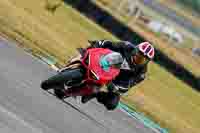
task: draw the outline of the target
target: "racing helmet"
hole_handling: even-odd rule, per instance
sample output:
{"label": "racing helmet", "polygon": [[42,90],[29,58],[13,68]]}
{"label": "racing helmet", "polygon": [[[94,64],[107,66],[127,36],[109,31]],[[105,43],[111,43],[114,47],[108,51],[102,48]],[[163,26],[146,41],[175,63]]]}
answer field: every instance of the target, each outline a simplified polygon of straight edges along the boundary
{"label": "racing helmet", "polygon": [[148,42],[143,42],[139,44],[138,44],[135,49],[133,56],[131,58],[132,62],[137,65],[141,65],[146,64],[151,60],[154,58],[155,51],[153,46]]}

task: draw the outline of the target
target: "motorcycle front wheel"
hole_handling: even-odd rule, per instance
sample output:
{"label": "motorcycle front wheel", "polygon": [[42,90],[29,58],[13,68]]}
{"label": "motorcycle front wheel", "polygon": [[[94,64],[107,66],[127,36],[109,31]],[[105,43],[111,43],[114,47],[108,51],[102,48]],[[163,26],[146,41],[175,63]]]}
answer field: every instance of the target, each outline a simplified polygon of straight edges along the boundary
{"label": "motorcycle front wheel", "polygon": [[42,81],[41,86],[42,89],[47,90],[51,89],[55,87],[62,86],[64,86],[65,83],[78,80],[82,80],[84,75],[80,68],[76,68],[74,69],[68,69],[53,76],[46,80]]}

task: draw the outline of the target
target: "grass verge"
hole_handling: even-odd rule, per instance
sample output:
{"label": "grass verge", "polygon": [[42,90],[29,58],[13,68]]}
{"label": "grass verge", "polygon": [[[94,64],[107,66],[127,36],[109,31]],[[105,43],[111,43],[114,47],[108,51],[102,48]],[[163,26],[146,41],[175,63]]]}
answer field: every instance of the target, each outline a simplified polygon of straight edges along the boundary
{"label": "grass verge", "polygon": [[[15,0],[0,0],[0,25],[1,23],[0,31],[19,42],[24,47],[30,48],[34,54],[41,54],[44,56],[52,56],[56,58],[59,65],[63,65],[66,59],[69,56],[75,52],[75,48],[86,45],[88,39],[100,39],[105,38],[114,40],[118,39],[114,37],[111,34],[100,28],[70,7],[62,3],[54,12],[50,12],[45,9],[46,3],[48,1],[42,0],[37,0],[33,1],[21,0],[16,2]],[[137,86],[129,92],[128,96],[123,97],[123,101],[131,105],[136,107],[145,114],[151,117],[161,124],[163,127],[168,128],[170,132],[175,133],[179,132],[184,133],[198,133],[200,129],[200,119],[198,114],[200,111],[200,95],[185,84],[157,65],[152,63],[149,68],[148,77],[143,83]]]}

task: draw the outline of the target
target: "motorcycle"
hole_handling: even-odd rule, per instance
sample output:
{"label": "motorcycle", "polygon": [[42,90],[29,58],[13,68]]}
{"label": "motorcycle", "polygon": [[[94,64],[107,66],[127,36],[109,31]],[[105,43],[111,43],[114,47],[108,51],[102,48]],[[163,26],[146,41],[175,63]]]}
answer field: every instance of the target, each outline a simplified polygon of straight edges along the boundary
{"label": "motorcycle", "polygon": [[42,81],[41,86],[42,89],[47,90],[52,89],[54,90],[54,94],[60,99],[64,99],[68,97],[85,96],[90,95],[99,91],[102,87],[107,85],[118,75],[120,71],[120,67],[123,61],[121,54],[112,51],[108,49],[100,48],[92,48],[88,49],[79,49],[80,58],[76,59],[74,57],[64,68],[60,69],[58,73],[55,75],[51,77],[46,80]]}

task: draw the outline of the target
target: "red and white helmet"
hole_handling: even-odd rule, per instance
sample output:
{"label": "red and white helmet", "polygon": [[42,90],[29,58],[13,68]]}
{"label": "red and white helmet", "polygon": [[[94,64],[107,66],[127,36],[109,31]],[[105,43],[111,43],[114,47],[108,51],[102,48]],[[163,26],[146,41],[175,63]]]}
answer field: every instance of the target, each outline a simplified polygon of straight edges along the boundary
{"label": "red and white helmet", "polygon": [[154,48],[149,42],[142,42],[144,43],[139,43],[141,44],[137,45],[138,50],[143,53],[143,55],[147,56],[151,61],[153,58],[155,53]]}

